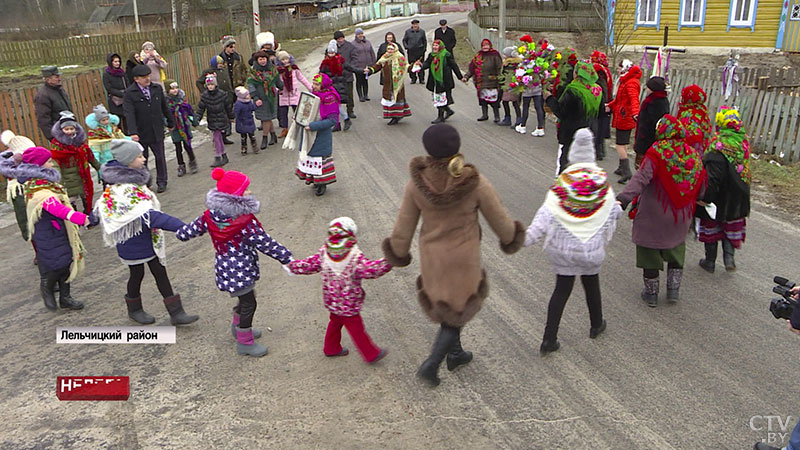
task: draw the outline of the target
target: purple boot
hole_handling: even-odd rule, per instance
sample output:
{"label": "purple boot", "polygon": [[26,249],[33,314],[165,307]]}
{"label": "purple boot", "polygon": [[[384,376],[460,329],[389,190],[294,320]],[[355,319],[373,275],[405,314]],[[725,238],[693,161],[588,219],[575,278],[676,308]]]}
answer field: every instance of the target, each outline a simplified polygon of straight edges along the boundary
{"label": "purple boot", "polygon": [[[236,338],[236,327],[238,327],[240,323],[240,315],[233,311],[233,318],[231,328],[232,337]],[[256,339],[261,337],[262,331],[256,328],[252,328],[253,338]]]}

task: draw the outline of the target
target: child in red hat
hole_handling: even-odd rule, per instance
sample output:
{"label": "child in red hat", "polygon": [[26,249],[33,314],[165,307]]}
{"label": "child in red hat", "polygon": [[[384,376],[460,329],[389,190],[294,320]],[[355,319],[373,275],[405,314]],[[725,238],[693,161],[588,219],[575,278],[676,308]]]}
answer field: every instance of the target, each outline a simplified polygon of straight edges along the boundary
{"label": "child in red hat", "polygon": [[254,287],[260,276],[257,250],[279,261],[284,266],[293,260],[291,252],[267,234],[255,215],[260,210],[260,203],[248,190],[250,180],[248,176],[240,172],[215,168],[211,174],[217,185],[208,192],[206,202],[208,209],[195,220],[176,231],[178,239],[185,241],[208,232],[216,251],[215,264],[216,283],[218,288],[232,297],[238,297],[238,303],[234,308],[231,332],[237,340],[237,352],[244,355],[263,356],[268,352],[266,348],[253,340],[261,336],[261,331],[252,327],[253,316],[257,306]]}

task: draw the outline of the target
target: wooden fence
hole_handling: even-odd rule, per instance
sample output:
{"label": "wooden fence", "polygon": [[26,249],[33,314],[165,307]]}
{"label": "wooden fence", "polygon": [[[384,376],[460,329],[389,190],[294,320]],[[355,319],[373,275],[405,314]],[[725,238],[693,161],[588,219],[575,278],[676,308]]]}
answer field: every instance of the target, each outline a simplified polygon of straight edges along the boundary
{"label": "wooden fence", "polygon": [[124,33],[62,39],[12,42],[0,42],[0,65],[9,66],[86,64],[105,60],[106,56],[109,52],[119,52],[125,58],[130,50],[140,51],[142,43],[149,41],[153,42],[160,54],[167,54],[192,45],[206,45],[218,42],[222,36],[231,33],[230,25],[218,25],[220,26],[189,28],[182,30],[164,30],[135,33]]}
{"label": "wooden fence", "polygon": [[[743,69],[740,78],[740,91],[738,96],[725,100],[721,72],[717,69],[672,69],[669,74],[670,88],[669,99],[673,114],[677,114],[681,90],[688,85],[697,84],[707,93],[709,114],[712,121],[720,106],[725,105],[738,107],[749,139],[754,152],[772,155],[788,163],[800,160],[800,88],[778,86],[790,86],[798,73],[796,69]],[[755,88],[758,77],[770,76],[767,85],[773,88],[761,89]],[[644,99],[645,92],[641,92]]]}
{"label": "wooden fence", "polygon": [[[603,19],[592,10],[558,11],[547,9],[508,9],[506,13],[506,30],[540,32],[547,31],[570,32],[599,31],[603,30]],[[488,9],[484,8],[475,12],[477,23],[481,28],[499,28],[499,12],[495,9]]]}
{"label": "wooden fence", "polygon": [[[19,89],[0,90],[0,129],[4,130],[9,129],[20,135],[28,136],[38,145],[49,147],[43,134],[37,125],[34,107],[34,98],[39,87]],[[208,65],[210,57],[221,52],[221,42],[209,45],[187,48],[171,54],[163,54],[168,63],[167,78],[175,79],[186,93],[189,102],[196,105],[199,100],[199,93],[194,83]],[[102,69],[94,69],[70,78],[64,78],[63,85],[70,98],[75,115],[82,124],[85,117],[92,112],[94,106],[101,104],[107,105],[107,98],[102,82]],[[248,30],[237,36],[238,53],[246,60],[253,53],[254,42],[252,32]],[[0,150],[4,148],[0,143]]]}

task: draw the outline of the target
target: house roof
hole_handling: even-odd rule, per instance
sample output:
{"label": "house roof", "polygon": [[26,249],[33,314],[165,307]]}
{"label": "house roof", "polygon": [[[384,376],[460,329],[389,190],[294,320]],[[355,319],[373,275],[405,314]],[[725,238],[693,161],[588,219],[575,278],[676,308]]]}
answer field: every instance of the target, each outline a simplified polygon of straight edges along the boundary
{"label": "house roof", "polygon": [[[111,22],[116,20],[121,17],[130,17],[134,16],[133,0],[119,0],[115,3],[109,3],[96,7],[89,19],[89,23],[106,22]],[[136,0],[138,13],[140,16],[153,15],[172,15],[171,2],[168,0]],[[216,9],[215,5],[208,3],[201,5],[205,9]]]}

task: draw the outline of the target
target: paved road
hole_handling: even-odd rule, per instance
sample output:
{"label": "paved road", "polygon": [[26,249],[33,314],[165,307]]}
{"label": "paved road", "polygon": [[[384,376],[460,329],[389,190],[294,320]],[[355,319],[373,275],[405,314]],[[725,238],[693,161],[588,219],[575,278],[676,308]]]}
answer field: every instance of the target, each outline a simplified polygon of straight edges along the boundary
{"label": "paved road", "polygon": [[[638,298],[641,283],[630,241],[630,220],[621,220],[601,276],[608,332],[596,341],[588,339],[588,318],[581,289],[574,292],[561,325],[562,350],[543,359],[537,354],[554,277],[540,248],[525,249],[512,257],[500,253],[495,236],[485,235],[483,253],[492,289],[482,312],[465,329],[462,342],[475,353],[475,362],[452,373],[442,372],[443,384],[434,391],[417,383],[413,375],[428,351],[437,328],[418,309],[413,285],[418,269],[417,263],[365,284],[368,295],[363,317],[374,340],[392,351],[376,367],[364,365],[355,351],[345,358],[326,359],[320,350],[328,314],[321,304],[320,278],[287,277],[277,263],[263,259],[255,325],[274,329],[261,339],[271,351],[262,359],[237,357],[229,330],[231,300],[214,288],[212,273],[213,249],[207,238],[183,244],[170,236],[168,244],[169,273],[189,312],[202,315],[197,324],[178,330],[178,345],[55,345],[54,334],[58,326],[128,326],[123,297],[127,271],[111,248],[103,248],[99,229],[83,232],[89,255],[86,275],[74,284],[74,293],[88,305],[82,312],[47,313],[37,293],[38,276],[29,245],[20,240],[15,226],[1,229],[4,252],[2,300],[0,306],[0,448],[469,448],[720,449],[747,448],[767,434],[749,429],[752,415],[797,415],[797,338],[767,312],[773,274],[797,278],[798,227],[763,214],[765,207],[756,206],[751,216],[748,242],[737,258],[739,272],[708,275],[696,266],[702,245],[690,242],[681,303],[650,309]],[[292,176],[296,155],[272,146],[260,155],[239,156],[231,145],[231,168],[247,171],[262,205],[261,219],[268,231],[300,257],[314,253],[324,240],[329,219],[348,214],[359,224],[361,246],[368,256],[380,257],[380,241],[390,232],[406,180],[408,159],[423,152],[420,136],[436,113],[423,86],[406,86],[414,116],[388,128],[380,116],[377,79],[372,79],[373,102],[357,105],[358,118],[349,132],[334,135],[338,180],[321,199]],[[462,133],[463,153],[492,181],[512,215],[528,224],[553,178],[556,146],[551,125],[545,138],[522,136],[492,124],[475,122],[478,110],[473,89],[460,85],[455,92],[457,114],[450,121]],[[58,375],[129,375],[133,386],[130,401],[115,403],[58,402],[52,390]],[[203,211],[204,194],[212,185],[207,167],[199,174],[171,180],[168,192],[160,196],[164,210],[187,221]],[[157,317],[158,326],[169,322],[150,276],[143,285],[146,310]],[[374,28],[367,36],[377,47],[386,29],[402,35],[404,22]],[[198,154],[204,168],[212,160],[212,148],[204,143]],[[421,25],[431,31],[438,17],[426,17]]]}

